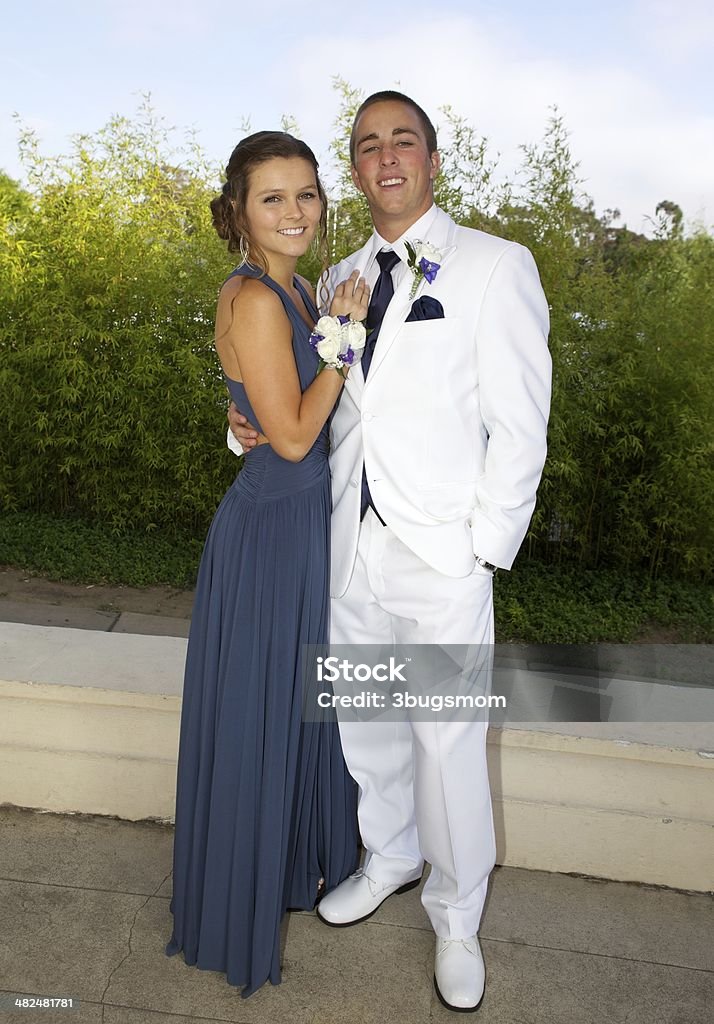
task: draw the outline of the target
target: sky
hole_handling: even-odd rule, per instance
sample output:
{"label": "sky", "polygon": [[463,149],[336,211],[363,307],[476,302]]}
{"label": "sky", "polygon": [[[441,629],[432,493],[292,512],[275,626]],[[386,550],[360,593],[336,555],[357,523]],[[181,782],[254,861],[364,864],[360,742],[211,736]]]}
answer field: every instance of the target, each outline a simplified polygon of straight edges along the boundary
{"label": "sky", "polygon": [[666,198],[682,206],[688,224],[714,225],[714,4],[707,0],[600,0],[596,3],[511,0],[367,0],[343,5],[319,0],[304,4],[290,0],[232,3],[228,0],[8,0],[0,27],[0,169],[21,180],[15,114],[38,133],[43,153],[67,152],[72,135],[97,131],[114,114],[134,115],[143,94],[150,93],[154,108],[181,131],[193,128],[210,159],[223,166],[249,120],[251,129],[278,128],[284,114],[295,119],[304,138],[326,162],[339,100],[332,82],[337,75],[365,93],[396,87],[412,96],[439,122],[439,109],[447,103],[485,136],[503,174],[511,174],[519,162],[519,146],[541,139],[552,107],[556,104],[569,131],[571,148],[597,212],[616,207],[629,228],[650,233],[657,203]]}

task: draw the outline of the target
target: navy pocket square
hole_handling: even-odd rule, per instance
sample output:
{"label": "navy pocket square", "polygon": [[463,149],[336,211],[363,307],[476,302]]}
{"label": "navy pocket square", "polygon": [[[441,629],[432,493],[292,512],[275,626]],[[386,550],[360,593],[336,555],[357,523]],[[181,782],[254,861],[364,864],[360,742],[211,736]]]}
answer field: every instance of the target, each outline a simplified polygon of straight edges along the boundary
{"label": "navy pocket square", "polygon": [[423,295],[414,302],[410,312],[405,322],[413,322],[423,320],[430,320],[444,318],[444,312],[442,304],[431,296]]}

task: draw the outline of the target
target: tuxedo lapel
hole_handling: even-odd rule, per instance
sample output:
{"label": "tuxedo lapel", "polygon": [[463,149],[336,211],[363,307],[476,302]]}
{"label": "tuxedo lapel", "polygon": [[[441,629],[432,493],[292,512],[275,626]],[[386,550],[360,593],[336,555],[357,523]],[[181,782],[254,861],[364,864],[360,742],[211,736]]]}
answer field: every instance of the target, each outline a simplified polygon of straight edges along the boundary
{"label": "tuxedo lapel", "polygon": [[[398,333],[410,312],[412,301],[410,294],[414,279],[412,272],[408,269],[397,287],[383,319],[369,371],[369,380],[371,381],[385,359]],[[429,242],[440,250],[453,249],[456,226],[452,219],[439,208],[437,214],[426,236],[419,240]],[[395,245],[395,249],[406,264],[406,248],[403,242]],[[452,251],[444,258],[444,264],[456,254]],[[421,285],[420,293],[425,289],[429,285]],[[360,377],[362,388],[364,387],[364,378]],[[408,231],[405,237],[410,240]]]}

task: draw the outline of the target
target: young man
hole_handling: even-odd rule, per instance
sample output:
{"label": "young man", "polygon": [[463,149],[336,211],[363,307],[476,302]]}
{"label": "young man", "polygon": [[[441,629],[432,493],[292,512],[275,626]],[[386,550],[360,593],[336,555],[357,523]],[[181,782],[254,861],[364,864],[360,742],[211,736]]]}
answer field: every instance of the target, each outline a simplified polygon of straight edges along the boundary
{"label": "young man", "polygon": [[[550,384],[548,309],[533,259],[524,247],[456,224],[433,202],[433,182],[440,168],[435,133],[429,118],[413,100],[397,92],[370,95],[357,112],[350,142],[353,180],[369,204],[375,231],[366,244],[330,272],[333,285],[357,270],[372,288],[368,343],[361,365],[351,370],[331,424],[332,520],[331,642],[337,644],[444,644],[489,645],[493,643],[492,577],[496,567],[509,569],[528,528],[545,456]],[[363,868],[322,899],[317,913],[326,924],[342,927],[368,919],[385,899],[418,883],[426,859],[432,866],[421,898],[436,934],[435,985],[442,1004],[459,1011],[477,1010],[484,990],[484,967],[477,935],[495,850],[486,758],[486,724],[482,721],[382,721],[340,722],[345,761],[360,787],[359,820],[366,857]],[[407,244],[427,243],[428,274],[413,274]],[[229,418],[239,440],[249,449],[257,435],[239,427],[243,419],[232,412]]]}

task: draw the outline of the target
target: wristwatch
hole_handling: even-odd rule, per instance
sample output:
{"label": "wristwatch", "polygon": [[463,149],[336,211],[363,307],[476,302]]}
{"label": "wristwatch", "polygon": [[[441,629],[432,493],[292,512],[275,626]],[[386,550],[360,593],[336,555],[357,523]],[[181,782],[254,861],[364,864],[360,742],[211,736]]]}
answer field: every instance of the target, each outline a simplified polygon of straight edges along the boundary
{"label": "wristwatch", "polygon": [[480,566],[493,574],[497,571],[497,566],[489,562],[480,556],[476,556],[476,563]]}

